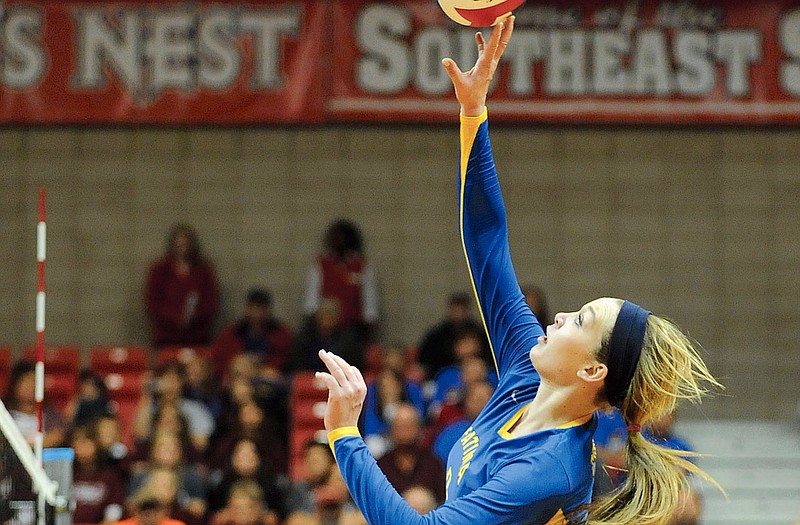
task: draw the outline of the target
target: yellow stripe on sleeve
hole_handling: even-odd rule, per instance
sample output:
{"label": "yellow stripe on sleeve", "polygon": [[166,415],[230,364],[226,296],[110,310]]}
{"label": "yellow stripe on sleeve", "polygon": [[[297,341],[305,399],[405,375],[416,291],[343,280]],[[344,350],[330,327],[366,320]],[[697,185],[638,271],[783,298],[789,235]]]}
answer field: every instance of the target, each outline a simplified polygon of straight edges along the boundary
{"label": "yellow stripe on sleeve", "polygon": [[347,436],[351,436],[360,437],[360,432],[356,426],[345,426],[333,430],[328,433],[328,439],[329,445],[335,457],[335,450],[334,445],[337,440]]}
{"label": "yellow stripe on sleeve", "polygon": [[461,148],[460,169],[461,188],[460,197],[460,214],[459,221],[461,232],[462,246],[469,271],[470,280],[478,309],[486,334],[496,371],[499,377],[500,372],[496,356],[486,322],[473,276],[472,269],[464,240],[464,209],[465,187],[467,168],[472,149],[476,135],[481,124],[488,119],[488,110],[486,107],[480,116],[466,116],[462,114],[460,117],[460,144]]}

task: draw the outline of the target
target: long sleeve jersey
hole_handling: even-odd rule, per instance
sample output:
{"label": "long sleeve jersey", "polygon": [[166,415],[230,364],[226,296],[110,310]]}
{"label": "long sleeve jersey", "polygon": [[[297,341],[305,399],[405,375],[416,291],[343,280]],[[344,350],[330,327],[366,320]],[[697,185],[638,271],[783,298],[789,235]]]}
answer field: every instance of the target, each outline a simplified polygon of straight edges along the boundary
{"label": "long sleeve jersey", "polygon": [[594,468],[593,433],[597,423],[595,417],[582,424],[572,424],[515,437],[510,432],[536,394],[541,380],[528,354],[544,330],[525,302],[511,261],[505,210],[489,141],[487,112],[480,117],[461,117],[461,149],[458,188],[460,221],[464,253],[499,377],[499,384],[487,405],[449,453],[446,472],[446,503],[430,513],[421,516],[409,506],[386,480],[354,427],[336,429],[330,433],[329,440],[344,478],[355,501],[370,525],[522,525],[544,525],[579,523],[585,519],[584,506],[590,503]]}

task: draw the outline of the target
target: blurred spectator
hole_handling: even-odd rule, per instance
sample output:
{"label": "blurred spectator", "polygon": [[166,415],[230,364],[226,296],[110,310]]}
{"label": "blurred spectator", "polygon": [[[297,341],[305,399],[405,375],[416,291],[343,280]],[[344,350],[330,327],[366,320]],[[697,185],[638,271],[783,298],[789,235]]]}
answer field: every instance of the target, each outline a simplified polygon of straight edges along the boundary
{"label": "blurred spectator", "polygon": [[219,420],[223,413],[224,405],[219,385],[221,376],[215,374],[208,359],[202,356],[196,355],[185,364],[185,379],[184,394],[186,398],[200,402],[206,407],[215,421]]}
{"label": "blurred spectator", "polygon": [[229,497],[224,508],[213,515],[210,521],[210,525],[277,525],[278,518],[275,512],[265,509],[262,489],[259,484],[251,480],[242,480],[234,483],[230,488]]}
{"label": "blurred spectator", "polygon": [[138,504],[146,500],[155,501],[164,514],[170,518],[186,525],[201,525],[202,521],[195,512],[189,512],[180,504],[185,502],[186,497],[180,486],[179,476],[175,471],[167,468],[156,468],[151,471],[145,480],[143,486],[136,491],[131,498],[129,506],[135,515]]}
{"label": "blurred spectator", "polygon": [[137,471],[145,467],[151,456],[154,436],[164,433],[175,434],[181,443],[185,462],[201,469],[200,464],[204,463],[204,458],[202,454],[194,445],[189,436],[188,424],[176,404],[167,404],[160,407],[154,415],[150,434],[147,439],[135,439],[134,448],[129,458],[131,469]]}
{"label": "blurred spectator", "polygon": [[168,509],[157,496],[157,493],[150,491],[144,491],[132,500],[133,517],[117,522],[117,525],[187,525],[179,520],[168,517],[167,513]]}
{"label": "blurred spectator", "polygon": [[96,436],[101,460],[121,472],[123,476],[127,477],[130,469],[130,452],[127,446],[122,441],[122,430],[118,419],[114,416],[103,416],[96,420],[95,424]]}
{"label": "blurred spectator", "polygon": [[261,376],[278,378],[286,372],[293,339],[293,335],[289,327],[274,316],[272,310],[272,296],[269,291],[257,288],[251,290],[247,295],[243,317],[226,327],[216,340],[213,346],[214,369],[218,378],[226,378],[231,361],[236,356],[244,353],[256,356],[261,364]]}
{"label": "blurred spectator", "polygon": [[364,438],[373,454],[377,459],[387,451],[390,441],[388,434],[390,424],[398,407],[403,403],[411,403],[421,414],[425,413],[425,403],[422,392],[419,386],[406,380],[397,370],[390,368],[387,364],[379,373],[375,380],[369,383],[363,411],[363,424]]}
{"label": "blurred spectator", "polygon": [[416,383],[423,378],[412,367],[419,364],[410,360],[408,354],[408,348],[404,345],[398,342],[394,342],[380,348],[380,360],[378,369],[386,369],[394,371],[400,374]]}
{"label": "blurred spectator", "polygon": [[[35,363],[24,360],[18,362],[12,367],[6,399],[3,401],[22,434],[30,445],[34,443],[38,430],[37,406],[35,396]],[[43,443],[44,448],[56,447],[62,444],[65,438],[66,426],[60,413],[45,401],[43,405],[43,424],[44,428]]]}
{"label": "blurred spectator", "polygon": [[340,307],[341,323],[343,327],[354,327],[365,331],[364,335],[369,339],[369,334],[374,332],[379,319],[378,302],[378,289],[375,274],[365,257],[361,232],[355,224],[347,220],[340,219],[330,224],[325,234],[323,244],[323,251],[317,259],[316,264],[311,267],[307,276],[303,308],[305,316],[313,316],[319,309],[322,298],[334,298]]}
{"label": "blurred spectator", "polygon": [[478,381],[467,386],[463,404],[463,418],[454,421],[444,427],[436,438],[433,445],[433,451],[442,462],[443,464],[447,464],[447,459],[453,446],[461,437],[490,399],[495,388],[486,381]]}
{"label": "blurred spectator", "polygon": [[146,304],[147,312],[151,320],[153,341],[155,346],[176,345],[203,345],[211,342],[211,331],[218,307],[218,287],[213,267],[202,255],[196,232],[192,227],[184,224],[174,226],[168,237],[167,251],[164,257],[151,265],[146,285]]}
{"label": "blurred spectator", "polygon": [[65,409],[65,415],[71,426],[75,426],[92,423],[99,418],[113,414],[108,396],[108,392],[105,384],[99,375],[85,368],[79,373],[78,390]]}
{"label": "blurred spectator", "polygon": [[594,437],[597,454],[596,478],[599,482],[594,489],[594,494],[597,496],[606,494],[624,482],[627,465],[625,455],[625,446],[627,439],[626,422],[617,408],[597,411],[598,423]]}
{"label": "blurred spectator", "polygon": [[487,381],[496,387],[498,380],[494,367],[490,368],[481,355],[481,337],[470,329],[457,335],[454,344],[454,352],[455,360],[454,364],[440,369],[434,379],[435,388],[432,400],[435,404],[455,404],[463,400],[465,384],[477,381]]}
{"label": "blurred spectator", "polygon": [[68,444],[74,451],[72,495],[75,506],[72,518],[74,523],[105,523],[117,521],[123,516],[124,490],[124,481],[119,471],[102,461],[94,429],[89,426],[78,426],[73,429]]}
{"label": "blurred spectator", "polygon": [[335,480],[331,486],[333,474],[337,470],[333,454],[328,444],[311,440],[305,444],[303,462],[306,478],[293,484],[286,499],[286,510],[290,516],[296,514],[314,514],[316,507],[317,494],[329,490],[336,490]]}
{"label": "blurred spectator", "polygon": [[285,510],[281,495],[279,491],[276,472],[263,458],[263,454],[256,442],[251,439],[244,438],[237,441],[233,447],[229,462],[225,469],[221,474],[221,478],[214,488],[210,491],[208,501],[209,511],[213,512],[221,509],[228,503],[235,486],[240,483],[247,481],[255,483],[260,493],[260,503],[281,519],[285,517]]}
{"label": "blurred spectator", "polygon": [[199,520],[203,517],[206,509],[206,496],[204,483],[200,475],[194,466],[186,464],[184,460],[184,452],[179,437],[175,434],[163,432],[155,436],[152,445],[149,461],[146,467],[142,470],[135,472],[131,475],[129,494],[135,494],[143,487],[150,485],[156,481],[162,481],[163,474],[154,480],[152,475],[158,471],[167,470],[175,475],[176,488],[174,501],[179,509],[187,512]]}
{"label": "blurred spectator", "polygon": [[319,350],[323,349],[336,353],[352,365],[361,369],[364,365],[365,359],[364,355],[366,341],[358,329],[343,325],[341,321],[341,311],[338,301],[333,298],[324,297],[318,301],[318,307],[313,317],[305,321],[295,340],[292,351],[290,369],[295,370],[309,370],[314,371],[319,369]]}
{"label": "blurred spectator", "polygon": [[209,439],[215,428],[215,424],[213,416],[203,403],[195,400],[189,399],[184,396],[185,372],[182,365],[175,363],[171,363],[162,368],[157,375],[155,382],[151,383],[150,396],[143,396],[135,417],[134,436],[138,441],[147,441],[152,435],[152,428],[155,414],[163,407],[169,405],[176,405],[188,424],[189,436],[194,446],[200,451],[205,450]]}
{"label": "blurred spectator", "polygon": [[481,339],[481,356],[488,356],[488,342],[485,337],[482,326],[472,317],[470,296],[464,293],[453,293],[448,300],[448,308],[446,317],[433,327],[428,330],[419,344],[419,360],[424,369],[428,379],[432,379],[441,369],[454,364],[456,360],[454,346],[458,334],[468,331],[478,334]]}
{"label": "blurred spectator", "polygon": [[231,361],[227,387],[223,392],[223,414],[220,420],[220,430],[215,437],[215,443],[230,433],[230,429],[238,424],[240,406],[247,402],[254,402],[268,409],[269,415],[269,422],[273,427],[274,435],[279,438],[284,447],[288,445],[288,400],[290,383],[288,378],[281,378],[265,377],[260,374],[258,359],[252,354],[240,354]]}
{"label": "blurred spectator", "polygon": [[[594,438],[597,451],[598,469],[603,468],[607,474],[610,482],[610,487],[606,484],[602,477],[597,477],[600,482],[595,493],[599,495],[619,486],[625,481],[627,465],[625,454],[625,447],[627,440],[626,424],[618,409],[610,409],[606,411],[598,411],[598,425],[596,429]],[[684,439],[674,434],[672,428],[675,417],[674,412],[653,421],[643,429],[642,434],[648,440],[663,447],[677,450],[691,452],[692,448]],[[686,458],[691,461],[691,456]]]}
{"label": "blurred spectator", "polygon": [[[690,444],[683,438],[675,434],[673,427],[676,416],[676,412],[672,412],[650,422],[643,430],[643,435],[652,442],[666,448],[681,451],[692,452],[693,450]],[[686,459],[693,460],[692,456]]]}
{"label": "blurred spectator", "polygon": [[437,502],[443,502],[445,495],[445,472],[442,462],[428,449],[421,445],[421,415],[413,405],[404,403],[397,407],[391,426],[391,435],[393,443],[393,448],[378,460],[378,465],[384,473],[391,484],[400,494],[413,485],[420,485],[430,490],[435,494]]}
{"label": "blurred spectator", "polygon": [[403,492],[402,496],[411,507],[421,515],[424,515],[434,510],[437,506],[436,498],[432,492],[428,489],[418,485],[410,487]]}
{"label": "blurred spectator", "polygon": [[542,326],[546,327],[553,322],[550,316],[546,296],[542,288],[532,284],[529,284],[522,287],[522,291],[526,302],[536,316]]}
{"label": "blurred spectator", "polygon": [[295,512],[286,519],[286,525],[367,525],[366,521],[350,499],[348,490],[338,469],[333,468],[326,483],[315,491],[313,511],[309,513],[301,512]]}
{"label": "blurred spectator", "polygon": [[280,436],[280,431],[271,416],[267,414],[266,406],[254,400],[246,400],[236,407],[237,418],[233,424],[218,436],[213,447],[210,461],[212,469],[225,469],[229,464],[231,456],[237,443],[242,439],[249,439],[259,444],[260,450],[264,452],[263,461],[273,472],[283,474],[287,473],[288,465],[284,436]]}

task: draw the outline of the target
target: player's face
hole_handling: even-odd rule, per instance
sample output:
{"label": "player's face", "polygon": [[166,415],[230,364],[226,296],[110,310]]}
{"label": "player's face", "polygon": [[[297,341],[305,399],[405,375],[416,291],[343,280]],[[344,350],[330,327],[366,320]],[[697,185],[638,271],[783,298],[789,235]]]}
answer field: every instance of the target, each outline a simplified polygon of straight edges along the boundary
{"label": "player's face", "polygon": [[579,372],[597,364],[596,355],[604,339],[611,331],[621,307],[621,300],[608,298],[600,298],[586,304],[579,311],[568,313],[558,313],[555,317],[555,322],[546,328],[546,335],[539,338],[538,344],[531,349],[530,357],[534,365],[544,380],[559,386],[573,385],[580,380]]}

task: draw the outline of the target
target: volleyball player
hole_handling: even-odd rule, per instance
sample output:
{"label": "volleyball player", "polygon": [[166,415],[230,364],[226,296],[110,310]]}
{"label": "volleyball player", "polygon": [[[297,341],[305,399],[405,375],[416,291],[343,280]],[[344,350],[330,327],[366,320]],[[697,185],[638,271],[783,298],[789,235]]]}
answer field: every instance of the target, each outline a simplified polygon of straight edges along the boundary
{"label": "volleyball player", "polygon": [[[334,354],[319,352],[329,372],[318,374],[330,391],[325,423],[339,467],[357,505],[371,525],[445,524],[450,525],[605,523],[646,525],[665,523],[673,511],[685,481],[685,469],[698,470],[675,453],[646,441],[639,432],[643,424],[673,409],[678,398],[697,400],[705,393],[703,382],[717,385],[689,339],[675,325],[630,302],[609,298],[595,299],[574,312],[556,314],[555,322],[544,329],[526,304],[510,259],[504,206],[490,146],[485,101],[492,76],[513,31],[513,18],[495,27],[488,42],[476,34],[479,56],[474,68],[462,73],[451,59],[443,60],[461,106],[461,147],[459,193],[459,216],[465,256],[501,382],[487,405],[450,452],[447,467],[447,501],[440,507],[422,517],[405,503],[383,476],[355,428],[367,388],[359,371]],[[595,410],[611,405],[620,408],[628,426],[627,459],[629,471],[626,483],[606,501],[591,503],[595,452],[592,438],[596,423]]]}

